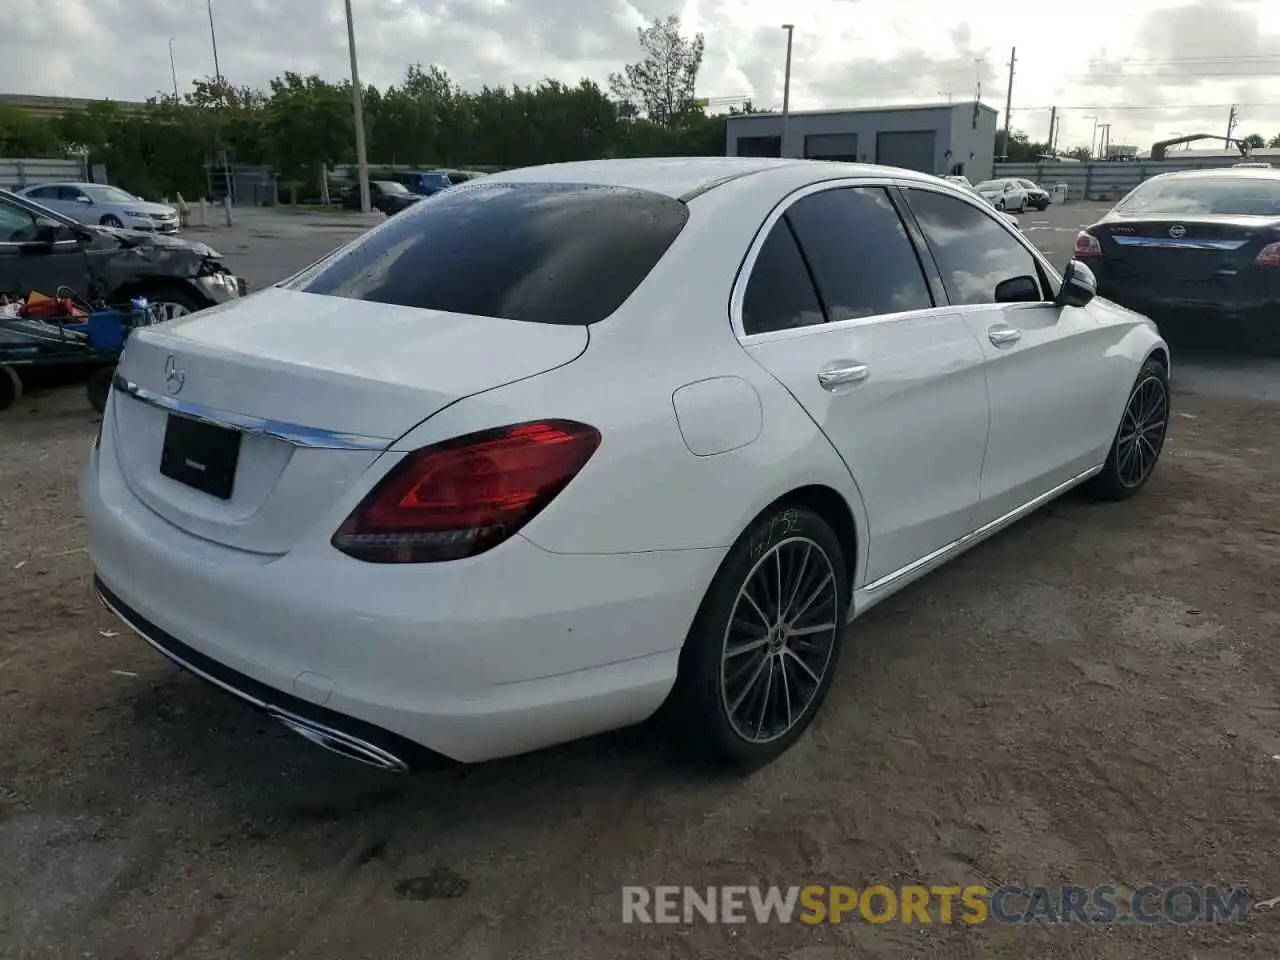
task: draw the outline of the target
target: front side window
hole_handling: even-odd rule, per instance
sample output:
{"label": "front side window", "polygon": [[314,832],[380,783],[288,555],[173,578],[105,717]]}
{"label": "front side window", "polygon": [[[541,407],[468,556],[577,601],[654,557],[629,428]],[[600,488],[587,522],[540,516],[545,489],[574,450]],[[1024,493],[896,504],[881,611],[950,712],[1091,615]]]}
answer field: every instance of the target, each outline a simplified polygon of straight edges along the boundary
{"label": "front side window", "polygon": [[492,183],[483,181],[445,191],[428,203],[415,204],[341,250],[306,269],[281,286],[302,292],[456,313],[542,323],[578,325],[595,323],[615,312],[657,265],[688,220],[688,208],[680,201],[649,191],[569,183]]}
{"label": "front side window", "polygon": [[930,308],[934,305],[917,254],[900,217],[884,187],[848,187],[807,195],[791,206],[786,214],[811,270],[830,322]]}
{"label": "front side window", "polygon": [[997,284],[1013,278],[1029,276],[1041,287],[1040,275],[1036,260],[995,217],[974,205],[942,194],[916,188],[906,190],[910,204],[937,264],[952,305],[994,304]]}

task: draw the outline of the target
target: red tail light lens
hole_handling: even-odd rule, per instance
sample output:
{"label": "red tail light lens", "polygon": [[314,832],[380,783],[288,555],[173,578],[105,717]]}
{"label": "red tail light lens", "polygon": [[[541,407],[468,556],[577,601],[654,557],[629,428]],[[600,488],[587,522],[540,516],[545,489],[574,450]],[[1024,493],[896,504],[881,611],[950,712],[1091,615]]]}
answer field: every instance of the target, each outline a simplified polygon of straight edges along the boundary
{"label": "red tail light lens", "polygon": [[1102,256],[1103,251],[1097,238],[1086,231],[1080,231],[1075,239],[1074,256],[1079,257],[1095,257]]}
{"label": "red tail light lens", "polygon": [[417,563],[455,560],[482,553],[512,536],[542,510],[575,477],[600,445],[600,433],[593,427],[571,421],[551,420],[519,424],[459,437],[411,453],[376,486],[335,533],[332,542],[336,549],[359,560],[377,563]]}
{"label": "red tail light lens", "polygon": [[1276,242],[1267,245],[1259,252],[1255,260],[1255,264],[1259,266],[1270,267],[1280,267],[1280,242]]}

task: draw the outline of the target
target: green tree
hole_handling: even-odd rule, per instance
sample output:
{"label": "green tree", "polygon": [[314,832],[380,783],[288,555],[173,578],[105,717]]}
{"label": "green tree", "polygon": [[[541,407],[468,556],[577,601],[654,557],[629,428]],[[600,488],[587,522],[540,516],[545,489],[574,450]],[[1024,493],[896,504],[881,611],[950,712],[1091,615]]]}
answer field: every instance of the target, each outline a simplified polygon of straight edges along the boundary
{"label": "green tree", "polygon": [[317,75],[304,76],[294,72],[288,72],[270,82],[270,94],[262,110],[261,123],[264,133],[264,155],[284,180],[318,183],[322,165],[331,165],[350,158],[354,153],[354,116],[350,84],[335,85],[326,82]]}
{"label": "green tree", "polygon": [[1268,144],[1268,148],[1280,148],[1280,134],[1278,134],[1271,138]]}
{"label": "green tree", "polygon": [[661,126],[674,126],[694,113],[702,114],[694,105],[694,94],[705,48],[705,36],[699,32],[690,40],[681,35],[681,17],[674,15],[653,20],[649,26],[638,29],[638,38],[643,56],[639,62],[625,65],[622,72],[611,75],[609,81],[611,91],[631,116],[642,115]]}
{"label": "green tree", "polygon": [[0,157],[25,158],[45,157],[61,154],[63,150],[62,143],[54,124],[43,118],[32,116],[21,109],[5,103],[0,103]]}
{"label": "green tree", "polygon": [[1244,137],[1242,142],[1245,147],[1252,150],[1262,148],[1266,146],[1266,140],[1262,135],[1255,133]]}

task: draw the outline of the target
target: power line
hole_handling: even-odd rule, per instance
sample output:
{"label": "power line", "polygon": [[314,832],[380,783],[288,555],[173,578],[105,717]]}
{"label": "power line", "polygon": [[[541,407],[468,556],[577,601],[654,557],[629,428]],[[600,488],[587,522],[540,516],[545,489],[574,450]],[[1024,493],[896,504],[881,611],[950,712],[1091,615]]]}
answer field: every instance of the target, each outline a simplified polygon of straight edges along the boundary
{"label": "power line", "polygon": [[[1234,105],[1230,103],[1202,104],[1186,104],[1166,103],[1164,104],[1113,104],[1056,106],[1059,111],[1159,111],[1214,110],[1229,109]],[[1053,110],[1053,105],[1015,107],[1016,112]],[[1275,108],[1276,103],[1233,104],[1238,107],[1263,109]]]}
{"label": "power line", "polygon": [[1263,72],[1243,72],[1239,71],[1217,72],[1160,72],[1138,73],[1128,72],[1069,74],[1064,76],[1069,79],[1120,78],[1138,78],[1151,79],[1155,78],[1172,79],[1188,79],[1218,77],[1233,77],[1237,78],[1262,77],[1275,77],[1280,76],[1280,64],[1277,69]]}
{"label": "power line", "polygon": [[1085,62],[1092,64],[1112,64],[1119,63],[1147,65],[1197,64],[1267,62],[1280,60],[1280,53],[1271,55],[1217,56],[1170,58],[1096,58]]}

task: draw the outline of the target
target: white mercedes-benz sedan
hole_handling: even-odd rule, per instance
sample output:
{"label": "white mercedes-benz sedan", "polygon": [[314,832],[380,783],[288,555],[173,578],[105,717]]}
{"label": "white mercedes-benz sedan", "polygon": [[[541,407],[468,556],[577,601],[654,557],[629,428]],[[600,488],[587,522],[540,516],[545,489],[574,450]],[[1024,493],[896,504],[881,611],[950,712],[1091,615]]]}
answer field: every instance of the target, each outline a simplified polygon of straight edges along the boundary
{"label": "white mercedes-benz sedan", "polygon": [[449,190],[390,220],[273,288],[131,335],[80,487],[97,590],[105,605],[160,652],[325,747],[391,770],[429,760],[486,761],[632,724],[669,709],[678,741],[745,768],[773,759],[801,735],[829,694],[847,622],[913,580],[1079,484],[1101,499],[1124,500],[1146,484],[1162,448],[1169,415],[1169,351],[1150,320],[1097,297],[1089,269],[1072,261],[1060,275],[1002,216],[970,191],[904,169],[783,159],[671,158],[584,162],[509,171]]}

